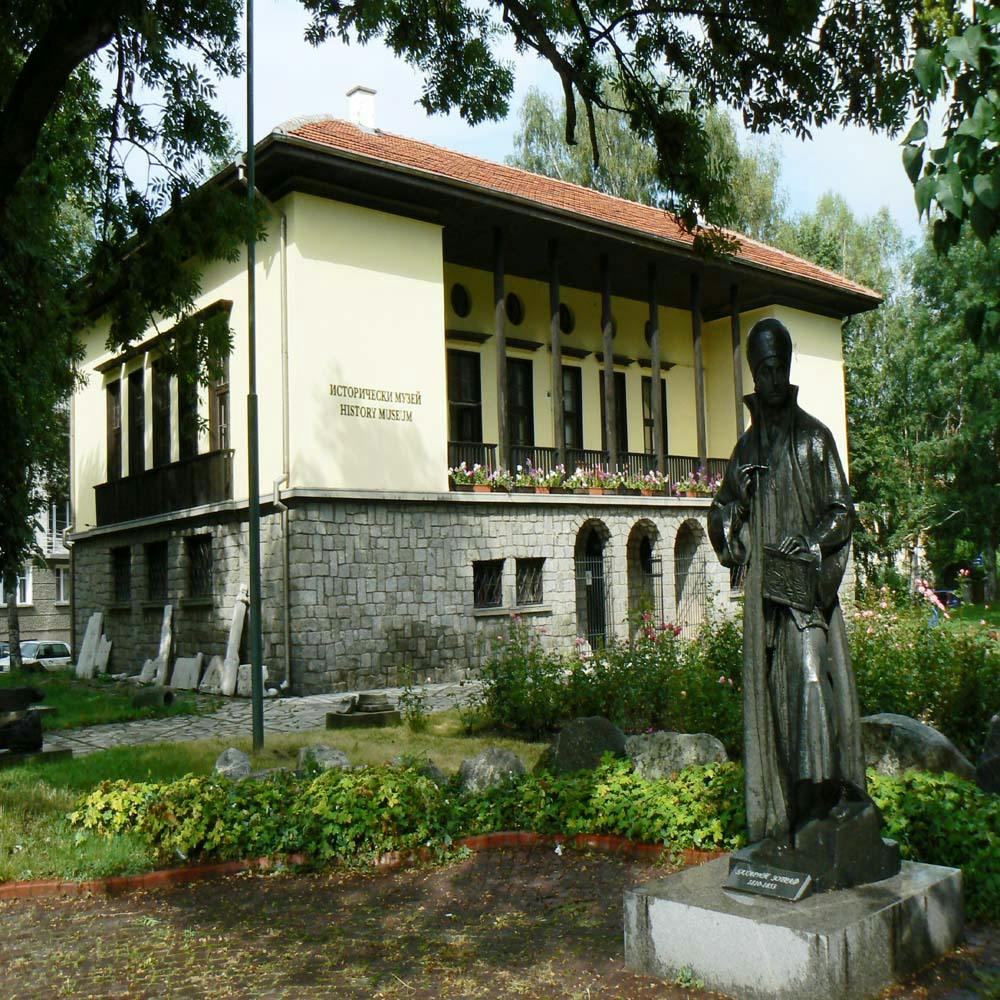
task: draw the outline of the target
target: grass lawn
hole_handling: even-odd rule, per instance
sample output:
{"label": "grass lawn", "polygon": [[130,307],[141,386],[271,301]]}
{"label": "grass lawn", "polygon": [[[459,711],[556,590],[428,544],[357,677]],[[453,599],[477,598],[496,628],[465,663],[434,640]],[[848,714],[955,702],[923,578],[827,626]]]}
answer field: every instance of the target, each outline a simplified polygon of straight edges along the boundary
{"label": "grass lawn", "polygon": [[57,711],[43,714],[43,728],[47,730],[69,729],[102,724],[178,715],[199,714],[210,709],[213,702],[204,696],[197,696],[192,692],[175,692],[174,702],[169,706],[135,708],[131,702],[137,688],[131,685],[113,681],[106,677],[98,677],[90,681],[77,679],[71,671],[48,672],[44,671],[12,671],[0,674],[0,688],[12,688],[30,686],[43,690],[45,694],[43,705],[53,707]]}
{"label": "grass lawn", "polygon": [[972,625],[979,625],[984,621],[989,628],[995,629],[1000,628],[1000,602],[989,605],[979,604],[962,604],[950,610],[948,623],[953,626]]}
{"label": "grass lawn", "polygon": [[[68,760],[0,770],[0,881],[57,877],[79,879],[152,870],[156,865],[143,839],[133,836],[104,837],[73,829],[65,818],[80,796],[106,779],[170,781],[189,773],[209,774],[219,754],[230,745],[250,753],[250,734],[237,741],[218,739],[117,748]],[[300,746],[322,743],[344,750],[354,764],[385,763],[398,754],[429,755],[445,772],[456,771],[463,758],[473,756],[489,745],[502,746],[517,753],[529,768],[533,767],[545,746],[508,739],[465,736],[457,710],[430,716],[427,731],[415,735],[406,726],[366,730],[328,731],[320,729],[293,734],[266,734],[264,751],[253,758],[256,768],[295,767]]]}

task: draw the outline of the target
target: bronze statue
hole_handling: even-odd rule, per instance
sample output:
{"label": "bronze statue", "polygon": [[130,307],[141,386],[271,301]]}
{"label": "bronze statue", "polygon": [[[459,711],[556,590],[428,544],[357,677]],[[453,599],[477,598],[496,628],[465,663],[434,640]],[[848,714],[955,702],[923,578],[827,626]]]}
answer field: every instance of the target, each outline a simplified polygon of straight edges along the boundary
{"label": "bronze statue", "polygon": [[744,567],[744,755],[749,846],[733,858],[811,874],[816,889],[848,887],[889,877],[899,870],[898,848],[880,835],[881,818],[866,792],[857,696],[838,591],[848,560],[854,512],[846,477],[830,430],[797,405],[797,388],[789,383],[793,343],[786,327],[776,319],[762,319],[751,329],[746,346],[756,392],[744,398],[753,422],[736,446],[709,514],[709,537],[723,565]]}

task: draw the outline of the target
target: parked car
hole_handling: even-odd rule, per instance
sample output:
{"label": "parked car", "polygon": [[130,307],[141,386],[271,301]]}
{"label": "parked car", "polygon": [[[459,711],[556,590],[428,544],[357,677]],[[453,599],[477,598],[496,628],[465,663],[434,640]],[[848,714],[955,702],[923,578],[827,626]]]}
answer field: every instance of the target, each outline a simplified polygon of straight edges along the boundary
{"label": "parked car", "polygon": [[[65,642],[27,640],[20,643],[22,662],[25,667],[57,668],[69,664],[71,660],[71,651]],[[6,672],[10,670],[9,644],[5,643],[7,647],[5,655],[0,658],[0,672]]]}
{"label": "parked car", "polygon": [[9,656],[9,643],[6,641],[0,641],[0,659]]}

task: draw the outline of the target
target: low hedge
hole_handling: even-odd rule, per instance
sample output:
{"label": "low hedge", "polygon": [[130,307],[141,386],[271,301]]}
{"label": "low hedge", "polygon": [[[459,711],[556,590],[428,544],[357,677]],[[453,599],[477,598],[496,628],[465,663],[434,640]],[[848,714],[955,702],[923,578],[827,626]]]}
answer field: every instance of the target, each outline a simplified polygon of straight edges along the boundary
{"label": "low hedge", "polygon": [[[364,860],[386,852],[426,846],[446,848],[458,837],[514,829],[550,834],[611,834],[675,849],[730,850],[745,844],[742,767],[734,762],[690,768],[670,780],[644,781],[626,761],[608,759],[597,770],[566,776],[528,775],[477,795],[461,797],[455,779],[442,788],[414,769],[380,766],[355,771],[332,770],[311,777],[280,772],[264,779],[234,783],[218,776],[188,777],[167,784],[105,782],[81,800],[69,820],[80,829],[111,835],[135,831],[147,838],[161,861],[225,859],[303,852],[315,859]],[[901,778],[883,777],[869,774],[870,792],[886,818],[886,834],[898,840],[905,858],[964,869],[968,915],[1000,919],[1000,801],[955,776],[911,773]]]}

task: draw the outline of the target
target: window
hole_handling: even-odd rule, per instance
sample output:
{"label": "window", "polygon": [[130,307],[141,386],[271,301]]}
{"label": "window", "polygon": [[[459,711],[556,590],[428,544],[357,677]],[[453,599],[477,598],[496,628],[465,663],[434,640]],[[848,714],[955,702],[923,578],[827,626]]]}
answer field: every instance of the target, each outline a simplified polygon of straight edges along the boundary
{"label": "window", "polygon": [[509,440],[512,446],[534,446],[533,422],[533,385],[532,362],[527,359],[509,359],[507,361],[507,384],[508,398],[507,403]]}
{"label": "window", "polygon": [[182,374],[178,379],[178,416],[179,458],[183,460],[195,457],[198,453],[198,384],[192,372],[190,379]]}
{"label": "window", "polygon": [[[17,606],[29,606],[32,602],[32,567],[28,566],[23,572],[16,577],[15,588]],[[2,606],[7,607],[7,595],[5,586],[2,598]]]}
{"label": "window", "polygon": [[106,392],[107,478],[108,482],[120,479],[122,475],[122,435],[121,412],[121,384],[120,379],[107,384]]}
{"label": "window", "polygon": [[473,561],[474,608],[487,608],[500,607],[502,603],[502,576],[504,560]]}
{"label": "window", "polygon": [[512,325],[517,326],[523,322],[525,315],[525,311],[522,299],[515,292],[511,292],[506,296],[505,303],[505,309],[507,318]]}
{"label": "window", "polygon": [[212,539],[210,535],[200,535],[185,539],[187,570],[187,596],[196,598],[212,596],[213,591],[212,568]]}
{"label": "window", "polygon": [[128,474],[132,477],[145,469],[145,433],[144,370],[140,368],[128,374]]}
{"label": "window", "polygon": [[55,604],[67,604],[70,600],[70,576],[68,567],[60,566],[55,568]]}
{"label": "window", "polygon": [[[625,372],[614,372],[614,379],[617,447],[620,459],[628,450],[626,382]],[[605,374],[602,369],[599,373],[600,406],[601,414],[601,447],[604,452],[608,450],[606,419]]]}
{"label": "window", "polygon": [[563,403],[565,444],[567,448],[583,449],[583,441],[582,420],[583,416],[582,393],[582,370],[578,367],[564,365],[562,370],[563,374]]}
{"label": "window", "polygon": [[449,410],[449,441],[482,443],[482,408],[480,362],[479,353],[448,349],[447,354],[448,396]]}
{"label": "window", "polygon": [[[643,424],[644,430],[644,450],[647,455],[654,454],[654,419],[651,402],[651,388],[652,380],[650,376],[643,376],[641,389],[642,393]],[[661,408],[663,423],[663,441],[664,453],[668,454],[667,439],[667,407],[666,380],[661,377]]]}
{"label": "window", "polygon": [[212,450],[228,450],[230,446],[229,376],[229,358],[223,360],[223,372],[219,379],[211,386],[209,398],[209,426],[210,446]]}
{"label": "window", "polygon": [[540,604],[543,600],[543,558],[516,559],[516,602],[517,606]]}
{"label": "window", "polygon": [[459,283],[452,284],[450,295],[450,300],[453,312],[460,318],[464,318],[468,316],[471,310],[471,297],[466,287]]}
{"label": "window", "polygon": [[131,549],[126,546],[111,549],[112,575],[112,599],[115,604],[128,604],[131,600]]}
{"label": "window", "polygon": [[146,570],[146,600],[165,602],[167,598],[168,588],[168,542],[164,540],[147,544],[145,548]]}
{"label": "window", "polygon": [[169,464],[171,460],[171,407],[170,376],[160,362],[154,362],[152,368],[152,388],[153,392],[152,411],[152,430],[153,468]]}

